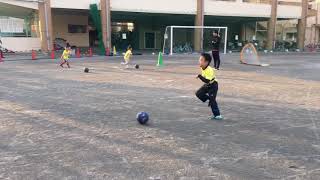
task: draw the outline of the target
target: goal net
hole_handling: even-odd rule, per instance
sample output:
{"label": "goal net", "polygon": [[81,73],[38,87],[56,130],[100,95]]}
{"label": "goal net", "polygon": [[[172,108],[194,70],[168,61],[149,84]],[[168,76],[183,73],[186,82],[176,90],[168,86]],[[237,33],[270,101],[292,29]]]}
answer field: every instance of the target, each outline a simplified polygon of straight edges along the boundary
{"label": "goal net", "polygon": [[247,43],[242,49],[240,53],[240,62],[243,64],[249,65],[262,66],[269,66],[269,64],[262,64],[260,60],[260,58],[257,51],[255,47],[252,43]]}
{"label": "goal net", "polygon": [[227,47],[228,29],[227,27],[213,26],[167,26],[165,32],[164,36],[163,49],[163,54],[188,54],[206,51],[211,51],[212,49],[213,31],[217,31],[221,39],[220,49],[223,53],[227,53]]}

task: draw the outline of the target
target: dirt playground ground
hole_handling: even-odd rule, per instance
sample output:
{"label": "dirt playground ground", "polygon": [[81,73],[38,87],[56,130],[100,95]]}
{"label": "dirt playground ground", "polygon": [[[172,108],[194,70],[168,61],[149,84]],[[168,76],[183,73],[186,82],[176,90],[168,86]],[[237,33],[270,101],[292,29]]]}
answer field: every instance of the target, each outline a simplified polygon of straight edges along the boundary
{"label": "dirt playground ground", "polygon": [[[165,66],[160,68],[155,67],[157,56],[135,56],[133,61],[140,65],[140,69],[124,69],[120,64],[121,58],[109,57],[97,57],[90,59],[71,59],[71,69],[57,67],[58,61],[46,60],[26,61],[7,61],[0,64],[0,179],[41,179],[74,180],[90,179],[149,180],[257,180],[272,179],[295,180],[320,180],[320,58],[316,55],[271,55],[262,57],[263,62],[272,64],[268,67],[240,65],[236,54],[223,56],[222,70],[217,72],[219,87],[218,101],[225,120],[221,121],[208,120],[210,111],[206,104],[201,103],[193,94],[203,84],[195,78],[199,71],[196,56],[182,56],[164,57]],[[139,125],[135,119],[136,112],[147,111],[151,118],[149,125],[145,126]],[[90,68],[90,73],[83,73],[84,66]]]}

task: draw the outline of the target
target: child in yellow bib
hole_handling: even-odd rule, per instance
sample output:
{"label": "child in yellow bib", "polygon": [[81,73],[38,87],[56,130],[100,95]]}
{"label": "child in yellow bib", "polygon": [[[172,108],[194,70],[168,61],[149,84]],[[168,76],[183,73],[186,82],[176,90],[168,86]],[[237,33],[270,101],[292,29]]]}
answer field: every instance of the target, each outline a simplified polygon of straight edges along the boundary
{"label": "child in yellow bib", "polygon": [[216,79],[215,71],[210,65],[212,59],[210,54],[204,53],[202,53],[199,59],[199,65],[201,69],[201,73],[196,77],[198,78],[205,83],[196,93],[196,96],[203,102],[205,102],[209,100],[209,105],[211,108],[213,115],[211,118],[213,120],[222,120],[223,118],[220,113],[220,112],[216,99],[217,94],[218,90],[218,83]]}
{"label": "child in yellow bib", "polygon": [[67,64],[68,68],[70,68],[69,62],[68,62],[70,54],[71,54],[71,50],[70,46],[67,46],[63,52],[60,59],[61,59],[60,67],[61,66],[62,68],[64,64]]}
{"label": "child in yellow bib", "polygon": [[129,44],[129,47],[128,47],[126,52],[124,56],[124,63],[121,64],[125,64],[127,67],[128,68],[132,55],[132,48]]}

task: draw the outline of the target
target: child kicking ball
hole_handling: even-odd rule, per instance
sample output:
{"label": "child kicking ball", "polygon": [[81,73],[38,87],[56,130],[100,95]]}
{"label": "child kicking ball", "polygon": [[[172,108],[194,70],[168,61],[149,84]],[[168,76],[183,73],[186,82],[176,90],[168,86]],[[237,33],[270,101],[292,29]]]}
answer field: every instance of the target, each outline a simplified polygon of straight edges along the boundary
{"label": "child kicking ball", "polygon": [[211,55],[206,53],[202,53],[199,59],[199,65],[201,69],[201,74],[200,74],[196,77],[205,83],[196,93],[196,96],[203,102],[205,102],[209,100],[209,105],[211,108],[213,115],[210,119],[215,120],[222,120],[223,118],[220,113],[217,102],[216,103],[216,98],[218,90],[218,83],[216,79],[215,72],[215,71],[210,65],[212,59]]}
{"label": "child kicking ball", "polygon": [[129,45],[126,52],[124,56],[124,62],[120,64],[122,64],[126,65],[126,68],[129,68],[129,64],[132,56],[132,47]]}
{"label": "child kicking ball", "polygon": [[60,65],[63,69],[63,65],[66,64],[67,64],[68,68],[70,68],[69,62],[68,62],[70,54],[71,54],[71,47],[69,46],[67,46],[63,52],[60,59],[61,59],[61,61]]}

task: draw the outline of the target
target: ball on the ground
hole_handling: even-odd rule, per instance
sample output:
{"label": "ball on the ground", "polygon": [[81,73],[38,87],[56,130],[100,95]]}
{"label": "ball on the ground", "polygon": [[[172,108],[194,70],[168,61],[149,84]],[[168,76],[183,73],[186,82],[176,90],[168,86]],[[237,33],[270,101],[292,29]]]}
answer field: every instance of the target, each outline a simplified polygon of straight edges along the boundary
{"label": "ball on the ground", "polygon": [[149,117],[148,113],[144,112],[139,112],[136,117],[138,122],[143,125],[144,125],[148,122],[149,118]]}
{"label": "ball on the ground", "polygon": [[135,66],[136,69],[139,69],[140,67],[137,63]]}
{"label": "ball on the ground", "polygon": [[87,73],[89,73],[89,68],[85,67],[87,68],[84,68],[84,72]]}

